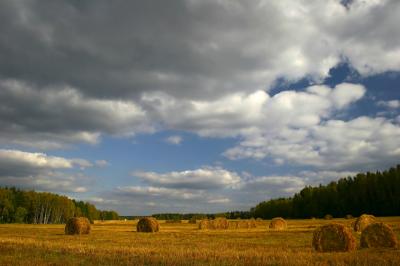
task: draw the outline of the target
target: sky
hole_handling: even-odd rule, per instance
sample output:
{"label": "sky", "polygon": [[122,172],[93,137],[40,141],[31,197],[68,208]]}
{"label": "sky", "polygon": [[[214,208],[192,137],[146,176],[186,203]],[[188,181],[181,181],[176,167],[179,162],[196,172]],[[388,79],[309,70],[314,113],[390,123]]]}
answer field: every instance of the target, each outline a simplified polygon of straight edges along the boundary
{"label": "sky", "polygon": [[361,172],[383,170],[400,163],[400,26],[400,1],[394,0],[283,0],[279,1],[193,0],[150,1],[66,0],[2,0],[0,8],[0,185],[57,193],[93,203],[99,208],[116,210],[123,215],[144,215],[163,212],[218,212],[249,209],[261,201],[293,195],[307,185],[323,184]]}

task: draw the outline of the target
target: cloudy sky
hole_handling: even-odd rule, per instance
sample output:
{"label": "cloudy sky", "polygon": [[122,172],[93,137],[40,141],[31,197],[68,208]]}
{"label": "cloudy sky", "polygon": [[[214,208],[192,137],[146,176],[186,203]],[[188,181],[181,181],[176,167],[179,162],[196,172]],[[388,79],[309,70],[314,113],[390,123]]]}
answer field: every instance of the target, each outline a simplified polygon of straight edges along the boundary
{"label": "cloudy sky", "polygon": [[143,1],[73,0],[2,0],[0,8],[0,185],[54,192],[89,201],[101,208],[114,209],[125,215],[139,215],[160,212],[211,212],[248,209],[259,202],[273,197],[290,196],[306,185],[322,184],[362,171],[383,170],[400,162],[400,0],[292,0],[270,1],[200,0]]}

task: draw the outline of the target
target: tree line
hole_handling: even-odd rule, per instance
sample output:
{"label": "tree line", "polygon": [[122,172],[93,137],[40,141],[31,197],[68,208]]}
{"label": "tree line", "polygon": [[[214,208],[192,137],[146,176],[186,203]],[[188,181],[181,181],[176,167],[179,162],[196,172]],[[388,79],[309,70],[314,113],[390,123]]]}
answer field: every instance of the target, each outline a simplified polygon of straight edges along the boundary
{"label": "tree line", "polygon": [[378,216],[400,216],[400,164],[386,171],[371,173],[372,172],[360,173],[353,177],[342,178],[337,181],[333,181],[326,185],[312,186],[307,186],[293,196],[288,198],[277,198],[262,202],[248,211],[235,211],[222,213],[208,214],[194,213],[190,214],[166,213],[154,214],[153,217],[163,220],[176,220],[203,219],[205,218],[212,219],[216,217],[225,217],[229,219],[242,219],[257,218],[270,219],[275,217],[294,218],[321,218],[328,214],[337,217],[344,217],[347,215],[358,216],[364,213],[368,213]]}
{"label": "tree line", "polygon": [[232,212],[214,213],[207,213],[209,214],[201,213],[188,213],[184,214],[178,213],[164,213],[154,214],[151,216],[159,220],[188,220],[193,219],[197,220],[206,219],[213,219],[217,217],[224,217],[228,219],[247,219],[252,218],[252,216],[251,212],[247,211],[230,211]]}
{"label": "tree line", "polygon": [[70,217],[87,217],[90,221],[97,220],[114,220],[119,218],[118,212],[113,211],[105,211],[99,210],[93,205],[87,202],[72,200],[65,196],[61,196],[53,193],[29,191],[25,191],[14,188],[0,188],[0,223],[22,223],[45,224],[52,224],[65,223]]}
{"label": "tree line", "polygon": [[322,217],[329,214],[335,217],[343,217],[347,215],[359,216],[364,213],[368,213],[378,216],[396,216],[400,215],[400,165],[398,165],[386,171],[373,173],[369,172],[365,173],[360,173],[353,177],[342,178],[326,185],[320,185],[316,187],[307,186],[292,197],[288,198],[280,198],[262,202],[250,210],[251,216],[267,219],[279,216],[286,218],[299,218]]}

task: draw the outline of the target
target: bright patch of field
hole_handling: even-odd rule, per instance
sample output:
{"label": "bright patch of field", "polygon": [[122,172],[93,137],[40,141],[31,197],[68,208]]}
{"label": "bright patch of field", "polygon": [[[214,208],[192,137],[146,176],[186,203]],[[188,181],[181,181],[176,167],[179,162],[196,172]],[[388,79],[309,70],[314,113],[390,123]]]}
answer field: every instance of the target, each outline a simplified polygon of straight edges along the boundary
{"label": "bright patch of field", "polygon": [[[96,222],[92,227],[91,235],[73,236],[64,235],[64,225],[20,225],[14,224],[0,225],[0,265],[350,265],[400,265],[400,249],[360,249],[356,251],[347,253],[317,253],[311,249],[312,232],[318,226],[332,221],[318,220],[288,220],[288,230],[282,231],[268,230],[269,221],[263,221],[254,229],[245,229],[204,231],[198,230],[196,225],[185,222],[178,224],[161,222],[161,231],[157,233],[137,233],[135,227],[136,221],[122,221]],[[389,224],[400,240],[400,217],[379,218],[379,220]],[[333,219],[334,222],[350,225],[353,220]],[[359,234],[354,233],[359,244]]]}

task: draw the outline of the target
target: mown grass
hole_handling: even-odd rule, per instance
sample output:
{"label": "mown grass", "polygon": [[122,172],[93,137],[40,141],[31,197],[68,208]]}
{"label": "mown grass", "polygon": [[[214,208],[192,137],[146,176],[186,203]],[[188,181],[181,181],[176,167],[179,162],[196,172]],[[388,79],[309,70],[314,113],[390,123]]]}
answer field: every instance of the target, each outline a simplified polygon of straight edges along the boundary
{"label": "mown grass", "polygon": [[[282,231],[275,231],[268,229],[269,221],[264,221],[254,229],[221,230],[209,231],[198,230],[196,225],[185,222],[181,223],[161,223],[161,231],[157,233],[137,233],[135,227],[136,222],[130,221],[121,221],[98,223],[93,224],[91,235],[72,236],[64,235],[64,225],[0,225],[0,265],[400,265],[400,249],[359,249],[353,252],[343,253],[316,253],[311,247],[312,232],[319,225],[331,222],[337,222],[349,225],[353,220],[335,219],[333,221],[317,220],[288,220],[288,230]],[[380,218],[380,220],[389,224],[400,239],[400,217]],[[359,243],[359,234],[354,233]]]}

